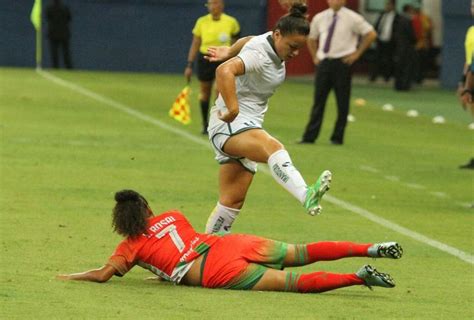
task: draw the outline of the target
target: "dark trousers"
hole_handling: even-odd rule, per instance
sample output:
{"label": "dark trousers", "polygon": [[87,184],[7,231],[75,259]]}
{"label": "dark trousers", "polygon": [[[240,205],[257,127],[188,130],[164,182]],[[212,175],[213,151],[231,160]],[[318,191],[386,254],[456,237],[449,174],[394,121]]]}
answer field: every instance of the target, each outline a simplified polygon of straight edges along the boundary
{"label": "dark trousers", "polygon": [[385,81],[387,81],[393,76],[394,68],[393,56],[394,52],[394,47],[393,43],[387,42],[377,41],[376,56],[375,67],[370,77],[370,81],[375,81],[380,74],[382,75]]}
{"label": "dark trousers", "polygon": [[59,68],[59,52],[60,48],[62,49],[64,64],[67,69],[72,69],[72,65],[70,56],[69,45],[69,40],[57,40],[49,39],[51,55],[52,60],[52,64],[54,68]]}
{"label": "dark trousers", "polygon": [[406,91],[410,90],[413,78],[415,73],[414,66],[415,66],[414,61],[416,58],[414,51],[407,48],[403,53],[395,57],[395,81],[394,86],[395,90],[400,91]]}
{"label": "dark trousers", "polygon": [[417,83],[422,83],[425,77],[425,75],[429,65],[429,50],[427,49],[418,49],[420,50],[416,50],[416,56],[414,70],[415,68],[414,81]]}
{"label": "dark trousers", "polygon": [[309,120],[302,140],[306,142],[313,142],[318,138],[322,123],[327,99],[331,89],[334,89],[337,103],[338,114],[334,129],[330,140],[337,143],[343,143],[345,129],[347,122],[347,117],[349,113],[349,107],[351,88],[351,81],[352,75],[350,66],[342,62],[342,59],[325,59],[319,64],[315,78],[315,83],[314,102]]}

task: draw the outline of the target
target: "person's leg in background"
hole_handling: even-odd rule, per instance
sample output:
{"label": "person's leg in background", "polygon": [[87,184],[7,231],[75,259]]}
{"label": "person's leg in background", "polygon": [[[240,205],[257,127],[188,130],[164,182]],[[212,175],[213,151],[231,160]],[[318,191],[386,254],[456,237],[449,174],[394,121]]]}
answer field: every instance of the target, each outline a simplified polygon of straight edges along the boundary
{"label": "person's leg in background", "polygon": [[53,69],[54,68],[59,68],[59,45],[58,41],[50,39],[49,41],[50,45],[50,51],[52,62]]}
{"label": "person's leg in background", "polygon": [[69,39],[62,41],[62,46],[64,63],[66,68],[68,69],[72,69],[72,65],[70,52]]}
{"label": "person's leg in background", "polygon": [[314,143],[318,136],[321,128],[327,99],[333,84],[331,74],[331,61],[323,59],[317,68],[315,78],[315,87],[313,105],[309,121],[307,125],[301,141],[301,143]]}
{"label": "person's leg in background", "polygon": [[347,118],[349,113],[350,102],[351,86],[351,66],[344,63],[340,60],[336,60],[335,65],[333,70],[334,82],[334,86],[336,97],[338,114],[337,118],[332,135],[330,139],[332,143],[338,145],[342,145],[344,141],[344,134],[347,122]]}
{"label": "person's leg in background", "polygon": [[212,91],[213,81],[200,81],[200,94],[199,99],[202,118],[202,134],[207,134],[209,108],[211,93]]}

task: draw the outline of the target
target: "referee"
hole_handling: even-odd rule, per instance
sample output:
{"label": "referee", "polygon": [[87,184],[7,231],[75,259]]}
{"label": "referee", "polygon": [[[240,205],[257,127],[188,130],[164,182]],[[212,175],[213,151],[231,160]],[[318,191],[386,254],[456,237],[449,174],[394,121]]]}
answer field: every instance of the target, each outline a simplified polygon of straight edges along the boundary
{"label": "referee", "polygon": [[187,64],[184,74],[188,82],[191,80],[194,62],[197,58],[197,73],[200,84],[200,93],[199,97],[203,123],[202,133],[207,134],[209,103],[216,69],[220,62],[210,62],[204,58],[209,46],[230,46],[240,34],[240,25],[236,19],[224,13],[224,0],[208,0],[206,5],[208,9],[209,14],[203,16],[198,19],[192,31],[193,37],[191,46],[189,50]]}
{"label": "referee", "polygon": [[[330,140],[332,144],[342,145],[344,140],[344,133],[349,112],[349,107],[351,87],[351,65],[361,57],[364,52],[371,44],[376,39],[377,35],[372,26],[359,14],[345,7],[345,0],[327,0],[329,8],[314,16],[311,23],[307,44],[314,63],[317,67],[315,82],[314,102],[310,118],[304,134],[300,143],[314,143],[318,136],[320,131],[327,99],[331,89],[335,90],[338,112],[338,117]],[[358,46],[360,35],[362,38]]]}

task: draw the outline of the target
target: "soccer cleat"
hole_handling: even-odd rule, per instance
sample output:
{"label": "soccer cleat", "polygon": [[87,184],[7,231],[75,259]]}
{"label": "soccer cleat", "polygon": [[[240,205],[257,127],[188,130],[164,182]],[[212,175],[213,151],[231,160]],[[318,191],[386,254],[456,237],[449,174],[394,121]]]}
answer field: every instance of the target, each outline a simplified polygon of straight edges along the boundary
{"label": "soccer cleat", "polygon": [[368,288],[372,290],[372,286],[376,286],[388,288],[392,288],[395,287],[395,283],[393,279],[390,275],[386,273],[382,273],[378,272],[375,268],[369,265],[364,265],[360,270],[356,272],[356,276],[363,280]]}
{"label": "soccer cleat", "polygon": [[374,244],[368,248],[368,254],[370,257],[379,258],[384,258],[399,259],[402,257],[403,253],[403,248],[396,242],[384,242],[386,243],[382,243]]}
{"label": "soccer cleat", "polygon": [[332,174],[329,170],[325,170],[320,176],[315,184],[307,187],[307,191],[304,206],[309,214],[313,216],[321,214],[322,208],[320,202],[324,194],[330,189],[330,185],[332,178]]}

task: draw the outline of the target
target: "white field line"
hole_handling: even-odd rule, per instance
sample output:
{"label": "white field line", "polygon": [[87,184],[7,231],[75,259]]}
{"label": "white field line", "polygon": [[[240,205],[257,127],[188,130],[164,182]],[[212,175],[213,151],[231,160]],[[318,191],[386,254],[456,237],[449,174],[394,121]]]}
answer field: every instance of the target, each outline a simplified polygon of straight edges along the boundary
{"label": "white field line", "polygon": [[[450,195],[444,192],[438,191],[431,191],[427,190],[427,187],[419,184],[413,183],[402,182],[399,177],[395,176],[386,175],[384,178],[389,181],[396,183],[399,183],[409,188],[419,190],[426,190],[426,192],[432,196],[434,196],[441,199],[450,199],[451,197]],[[361,165],[358,169],[376,174],[380,172],[378,169],[368,166]],[[458,206],[464,207],[471,207],[472,204],[468,203],[459,202],[456,202]]]}
{"label": "white field line", "polygon": [[[369,211],[329,195],[325,195],[325,200],[333,204],[363,217],[386,228],[407,236],[413,239],[456,257],[470,264],[474,264],[474,256],[470,254],[430,238],[401,226],[386,219],[380,217]],[[206,147],[210,148],[208,141],[197,137],[175,127],[169,125],[161,121],[133,109],[125,105],[103,96],[70,82],[57,77],[45,71],[37,70],[40,75],[56,84],[70,89],[137,118],[183,137]],[[263,172],[269,174],[269,171],[264,168]]]}

